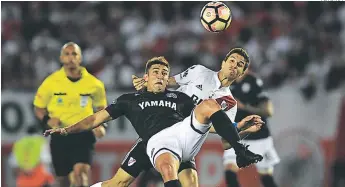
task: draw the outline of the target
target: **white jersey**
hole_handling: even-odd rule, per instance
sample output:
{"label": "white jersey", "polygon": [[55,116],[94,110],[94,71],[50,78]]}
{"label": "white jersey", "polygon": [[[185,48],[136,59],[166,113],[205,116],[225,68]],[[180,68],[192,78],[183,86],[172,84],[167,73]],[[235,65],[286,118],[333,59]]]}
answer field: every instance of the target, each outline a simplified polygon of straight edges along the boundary
{"label": "white jersey", "polygon": [[[191,161],[196,156],[207,137],[211,124],[202,124],[197,121],[194,111],[187,117],[182,121],[157,133],[149,139],[146,150],[152,164],[155,166],[155,161],[158,156],[166,152],[169,152],[175,156],[179,161]],[[178,90],[190,96],[197,105],[199,103],[204,99],[212,98],[216,100],[232,121],[234,122],[237,111],[237,103],[233,97],[229,88],[230,87],[222,87],[217,75],[217,73],[201,65],[197,65],[191,67],[182,73],[175,76],[175,79],[180,86]]]}
{"label": "white jersey", "polygon": [[177,90],[182,92],[188,95],[193,99],[196,104],[199,104],[202,100],[210,98],[216,99],[222,108],[227,114],[231,121],[235,122],[235,118],[237,111],[237,103],[232,94],[229,87],[221,87],[221,83],[218,77],[217,72],[211,70],[201,65],[194,65],[185,71],[181,73],[174,76],[175,80],[181,86]]}

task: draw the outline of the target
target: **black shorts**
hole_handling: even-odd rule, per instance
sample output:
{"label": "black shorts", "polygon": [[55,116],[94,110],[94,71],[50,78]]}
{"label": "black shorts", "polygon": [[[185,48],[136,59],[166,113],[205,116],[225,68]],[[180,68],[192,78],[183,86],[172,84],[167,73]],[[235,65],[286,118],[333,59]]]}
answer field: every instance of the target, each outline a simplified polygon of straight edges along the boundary
{"label": "black shorts", "polygon": [[94,145],[96,140],[92,132],[87,132],[83,133],[74,134],[66,136],[54,135],[51,137],[50,148],[52,157],[52,161],[56,176],[67,176],[73,170],[73,166],[77,163],[91,164],[94,151]]}
{"label": "black shorts", "polygon": [[[139,138],[135,143],[130,150],[126,155],[123,160],[121,164],[121,168],[133,177],[135,178],[143,171],[147,171],[151,169],[153,167],[147,154],[146,153],[146,144]],[[185,169],[192,169],[196,170],[195,161],[196,160],[194,160],[186,162],[182,162],[180,165],[179,171],[177,172],[180,172]]]}

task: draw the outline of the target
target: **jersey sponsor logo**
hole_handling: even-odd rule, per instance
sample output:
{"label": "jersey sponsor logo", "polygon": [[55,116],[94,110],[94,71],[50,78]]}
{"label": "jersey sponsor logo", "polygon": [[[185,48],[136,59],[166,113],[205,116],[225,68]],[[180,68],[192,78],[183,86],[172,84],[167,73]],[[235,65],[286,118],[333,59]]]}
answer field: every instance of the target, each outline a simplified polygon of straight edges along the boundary
{"label": "jersey sponsor logo", "polygon": [[176,103],[174,102],[161,100],[159,101],[148,101],[142,102],[137,105],[139,105],[141,109],[145,109],[147,107],[166,107],[171,108],[175,110],[177,110],[176,107]]}
{"label": "jersey sponsor logo", "polygon": [[202,91],[202,85],[196,85],[196,87]]}
{"label": "jersey sponsor logo", "polygon": [[134,164],[136,161],[137,160],[132,157],[131,156],[128,162],[128,166],[130,166],[134,165]]}
{"label": "jersey sponsor logo", "polygon": [[195,105],[200,104],[203,100],[199,98],[199,97],[194,94],[191,96],[191,97]]}
{"label": "jersey sponsor logo", "polygon": [[67,93],[64,93],[60,92],[58,93],[54,93],[54,95],[59,96],[63,95],[67,95]]}
{"label": "jersey sponsor logo", "polygon": [[177,95],[174,93],[167,93],[166,95],[169,99],[169,97],[173,98],[177,98]]}

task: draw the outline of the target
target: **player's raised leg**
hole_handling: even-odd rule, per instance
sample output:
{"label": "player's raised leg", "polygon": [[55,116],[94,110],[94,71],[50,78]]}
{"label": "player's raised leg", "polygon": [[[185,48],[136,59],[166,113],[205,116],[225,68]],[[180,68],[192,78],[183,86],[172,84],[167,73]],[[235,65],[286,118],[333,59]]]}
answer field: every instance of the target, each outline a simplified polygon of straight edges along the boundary
{"label": "player's raised leg", "polygon": [[232,124],[232,122],[224,111],[222,111],[220,106],[214,99],[208,99],[203,101],[198,105],[196,107],[194,111],[196,119],[199,125],[212,123],[216,131],[219,135],[230,143],[234,149],[237,156],[237,165],[241,168],[257,162],[262,160],[263,157],[260,155],[254,154],[245,148],[244,145],[239,142],[240,140],[237,130]]}

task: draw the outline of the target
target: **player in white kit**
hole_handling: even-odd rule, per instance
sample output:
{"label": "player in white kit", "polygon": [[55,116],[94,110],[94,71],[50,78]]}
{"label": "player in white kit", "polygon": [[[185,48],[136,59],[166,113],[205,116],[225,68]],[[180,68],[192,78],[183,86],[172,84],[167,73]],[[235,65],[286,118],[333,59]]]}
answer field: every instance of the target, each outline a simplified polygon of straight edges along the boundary
{"label": "player in white kit", "polygon": [[[222,69],[218,72],[213,71],[201,65],[196,65],[191,67],[185,71],[169,79],[169,86],[179,85],[178,91],[184,92],[192,98],[196,104],[201,103],[204,99],[208,99],[210,98],[215,99],[231,120],[234,121],[236,114],[237,110],[237,106],[236,102],[231,93],[229,87],[231,84],[237,77],[230,79],[231,75],[236,74],[236,73],[233,67],[228,65],[237,60],[233,55],[238,55],[243,57],[243,60],[238,61],[236,66],[239,68],[243,68],[243,72],[247,69],[249,62],[248,56],[246,52],[241,48],[235,48],[230,51],[225,58],[222,64]],[[143,79],[133,76],[133,84],[135,85],[136,89],[140,89],[145,86],[145,82]],[[200,140],[204,141],[206,135]],[[179,134],[178,130],[174,135]],[[195,156],[191,154],[187,154],[190,156]],[[156,142],[157,145],[162,143]],[[162,144],[161,147],[165,147]],[[186,158],[190,160],[190,157]],[[185,136],[184,134],[181,136]]]}

